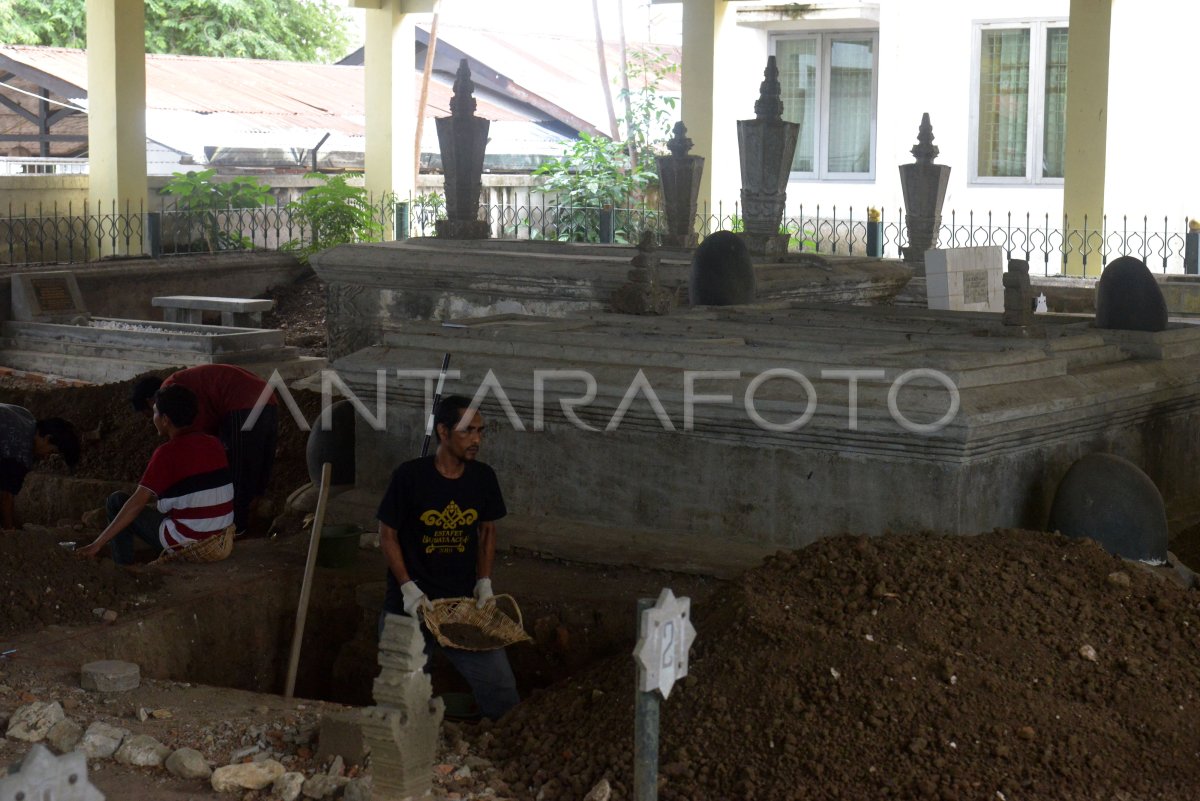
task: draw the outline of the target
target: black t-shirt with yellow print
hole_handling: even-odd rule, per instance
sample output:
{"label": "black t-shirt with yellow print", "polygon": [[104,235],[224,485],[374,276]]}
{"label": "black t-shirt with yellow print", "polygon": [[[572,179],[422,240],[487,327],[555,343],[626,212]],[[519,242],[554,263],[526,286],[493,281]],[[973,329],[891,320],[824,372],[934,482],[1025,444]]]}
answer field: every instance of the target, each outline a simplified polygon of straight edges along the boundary
{"label": "black t-shirt with yellow print", "polygon": [[[403,463],[394,472],[377,514],[379,521],[397,530],[399,543],[408,574],[430,599],[471,596],[476,580],[479,523],[501,519],[507,512],[495,472],[489,465],[473,461],[465,463],[463,475],[456,479],[445,478],[435,468],[433,455]],[[390,612],[403,613],[402,594],[395,576],[388,570],[385,608]]]}

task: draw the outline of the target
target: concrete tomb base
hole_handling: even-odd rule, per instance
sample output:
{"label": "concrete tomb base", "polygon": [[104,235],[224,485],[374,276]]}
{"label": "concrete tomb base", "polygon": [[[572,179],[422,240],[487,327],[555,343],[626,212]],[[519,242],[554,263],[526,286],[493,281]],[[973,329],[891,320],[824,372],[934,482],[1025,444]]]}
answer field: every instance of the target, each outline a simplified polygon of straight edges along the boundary
{"label": "concrete tomb base", "polygon": [[[611,298],[628,280],[630,262],[637,250],[632,246],[567,243],[521,240],[459,240],[421,238],[389,243],[339,246],[312,256],[313,268],[328,285],[329,356],[332,360],[377,343],[407,320],[438,320],[508,314],[526,314],[560,317],[576,312],[609,311]],[[879,304],[889,302],[913,276],[909,267],[893,260],[792,253],[754,261],[757,300],[793,300],[821,303]],[[687,304],[689,274],[693,253],[688,249],[664,247],[657,250],[659,284]]]}
{"label": "concrete tomb base", "polygon": [[424,427],[422,379],[398,379],[396,369],[436,371],[446,351],[461,374],[445,391],[472,395],[483,386],[488,430],[482,458],[497,468],[511,513],[503,528],[535,540],[545,552],[634,562],[666,556],[671,566],[728,553],[732,561],[779,548],[796,548],[831,534],[931,529],[970,533],[997,527],[1044,528],[1056,486],[1073,462],[1088,452],[1117,453],[1140,467],[1161,491],[1172,528],[1200,520],[1200,503],[1191,469],[1200,435],[1200,327],[1173,326],[1162,332],[1106,331],[1077,316],[1038,315],[1037,324],[1013,329],[996,314],[879,307],[840,307],[778,303],[681,311],[666,318],[581,313],[563,318],[510,316],[439,323],[403,322],[380,343],[341,358],[333,365],[373,416],[380,380],[385,386],[384,420],[356,420],[357,489],[342,497],[343,511],[369,525],[392,468],[418,453]]}

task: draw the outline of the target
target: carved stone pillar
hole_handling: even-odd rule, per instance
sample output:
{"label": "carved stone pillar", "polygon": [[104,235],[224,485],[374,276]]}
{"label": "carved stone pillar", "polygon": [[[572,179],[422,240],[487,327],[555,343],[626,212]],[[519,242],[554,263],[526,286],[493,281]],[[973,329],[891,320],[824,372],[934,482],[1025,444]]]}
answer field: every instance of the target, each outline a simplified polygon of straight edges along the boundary
{"label": "carved stone pillar", "polygon": [[490,121],[473,115],[476,107],[467,59],[463,58],[460,63],[453,89],[454,93],[451,102],[451,116],[436,118],[436,125],[444,172],[448,219],[436,221],[436,232],[439,237],[458,239],[486,239],[491,235],[487,222],[478,219],[483,163],[490,125]]}
{"label": "carved stone pillar", "polygon": [[661,185],[668,232],[663,238],[663,245],[691,248],[696,246],[695,218],[699,191],[705,161],[703,157],[688,154],[693,144],[691,139],[686,137],[686,128],[681,120],[674,125],[674,135],[667,143],[671,156],[655,156]]}
{"label": "carved stone pillar", "polygon": [[924,266],[924,251],[937,246],[943,205],[951,169],[948,165],[933,164],[940,149],[932,144],[934,138],[928,113],[924,113],[920,125],[917,144],[911,150],[916,162],[899,166],[905,209],[905,224],[907,229],[909,245],[902,249],[904,262]]}
{"label": "carved stone pillar", "polygon": [[754,107],[756,119],[737,121],[742,181],[741,198],[744,227],[742,237],[751,254],[764,255],[786,252],[789,236],[779,233],[786,201],[786,188],[801,124],[783,121],[782,117],[783,107],[775,57],[770,55],[764,74],[765,78],[760,87],[760,96]]}

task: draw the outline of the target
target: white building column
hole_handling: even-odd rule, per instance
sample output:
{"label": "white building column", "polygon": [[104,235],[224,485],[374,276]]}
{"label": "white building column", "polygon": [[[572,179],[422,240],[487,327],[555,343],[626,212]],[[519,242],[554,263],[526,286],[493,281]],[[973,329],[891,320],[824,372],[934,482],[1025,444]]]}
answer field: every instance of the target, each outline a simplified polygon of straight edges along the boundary
{"label": "white building column", "polygon": [[94,214],[98,204],[106,214],[114,201],[120,213],[127,207],[135,214],[145,210],[147,199],[145,36],[144,0],[87,0],[87,22],[89,209]]}
{"label": "white building column", "polygon": [[[366,136],[365,153],[365,185],[373,203],[378,204],[391,193],[403,201],[416,192],[416,167],[414,160],[416,117],[416,97],[414,67],[416,14],[427,14],[432,11],[434,0],[351,0],[351,6],[366,9],[364,60]],[[386,231],[386,238],[391,239],[394,231]]]}

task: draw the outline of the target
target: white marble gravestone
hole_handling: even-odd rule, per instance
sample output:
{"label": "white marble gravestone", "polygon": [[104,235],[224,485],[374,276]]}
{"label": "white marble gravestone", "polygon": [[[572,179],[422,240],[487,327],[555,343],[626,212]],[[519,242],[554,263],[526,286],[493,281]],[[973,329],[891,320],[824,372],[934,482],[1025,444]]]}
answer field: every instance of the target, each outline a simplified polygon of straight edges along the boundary
{"label": "white marble gravestone", "polygon": [[925,262],[928,308],[946,310],[1003,312],[1003,276],[1005,265],[1003,250],[999,246],[929,249],[925,255]]}

